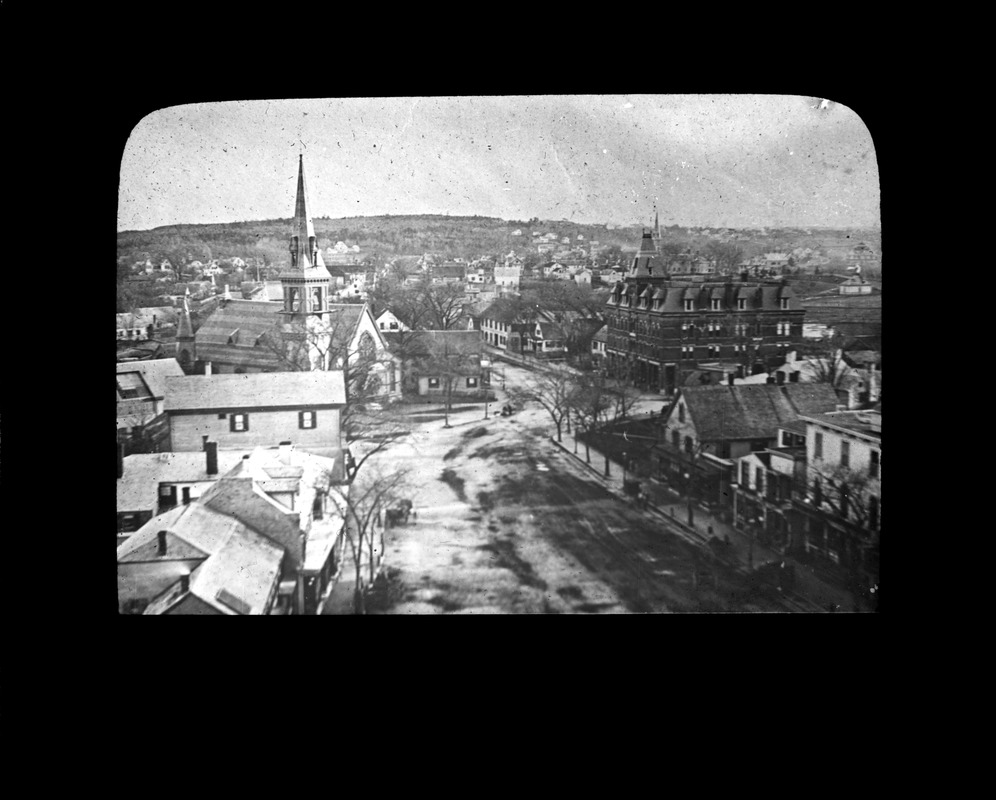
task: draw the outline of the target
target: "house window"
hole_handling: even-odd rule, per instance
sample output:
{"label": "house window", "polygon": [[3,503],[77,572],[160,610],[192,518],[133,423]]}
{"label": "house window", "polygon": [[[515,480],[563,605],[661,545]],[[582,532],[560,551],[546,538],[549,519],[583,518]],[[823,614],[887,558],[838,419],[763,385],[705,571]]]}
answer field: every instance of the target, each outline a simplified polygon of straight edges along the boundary
{"label": "house window", "polygon": [[428,388],[439,388],[440,383],[440,379],[437,377],[429,377],[428,380]]}
{"label": "house window", "polygon": [[740,312],[746,310],[746,298],[738,298],[738,305],[737,307]]}
{"label": "house window", "polygon": [[822,488],[820,479],[816,476],[813,483],[813,502],[818,508],[822,503]]}
{"label": "house window", "polygon": [[684,311],[694,311],[694,300],[690,299],[684,299]]}
{"label": "house window", "polygon": [[841,441],[841,452],[840,463],[842,467],[848,468],[850,465],[850,443],[847,441]]}
{"label": "house window", "polygon": [[231,432],[244,432],[249,430],[249,425],[248,414],[231,414],[229,419]]}
{"label": "house window", "polygon": [[679,404],[678,412],[679,422],[685,422],[685,409],[683,404]]}
{"label": "house window", "polygon": [[789,298],[780,298],[780,306],[781,310],[789,310]]}
{"label": "house window", "polygon": [[299,429],[313,429],[316,427],[317,419],[317,412],[313,411],[301,411],[299,414]]}
{"label": "house window", "polygon": [[764,490],[764,469],[760,466],[756,468],[755,479],[755,489],[759,494],[763,494]]}
{"label": "house window", "polygon": [[469,388],[476,388],[478,385],[478,379],[475,377],[467,377],[466,382],[466,386]]}
{"label": "house window", "polygon": [[740,484],[745,488],[749,486],[749,464],[746,462],[741,462],[741,473]]}
{"label": "house window", "polygon": [[879,451],[873,450],[870,453],[869,477],[878,479],[880,471],[880,455]]}
{"label": "house window", "polygon": [[712,299],[711,304],[711,310],[716,311],[721,310],[720,304],[722,300],[718,299]]}
{"label": "house window", "polygon": [[815,433],[814,448],[814,459],[822,459],[823,451],[823,434],[819,432]]}
{"label": "house window", "polygon": [[692,454],[694,447],[694,441],[692,437],[686,436],[684,440],[685,452],[689,454]]}
{"label": "house window", "polygon": [[312,515],[314,520],[319,520],[323,519],[323,510],[322,497],[320,494],[316,494],[313,503]]}
{"label": "house window", "polygon": [[221,414],[218,414],[218,419],[221,420],[227,419],[227,414],[223,413],[219,413]]}
{"label": "house window", "polygon": [[677,450],[680,446],[680,435],[678,431],[672,431],[672,446]]}

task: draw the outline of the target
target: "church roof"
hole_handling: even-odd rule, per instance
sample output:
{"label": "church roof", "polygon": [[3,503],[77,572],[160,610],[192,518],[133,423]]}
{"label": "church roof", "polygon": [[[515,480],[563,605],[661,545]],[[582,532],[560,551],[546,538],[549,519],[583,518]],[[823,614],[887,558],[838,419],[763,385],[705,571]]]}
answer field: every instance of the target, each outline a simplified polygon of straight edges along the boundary
{"label": "church roof", "polygon": [[[243,369],[269,369],[286,370],[289,366],[276,352],[281,328],[286,322],[280,313],[284,305],[276,302],[242,300],[234,299],[220,305],[205,321],[196,334],[196,353],[198,360],[220,363]],[[365,304],[329,304],[330,313],[325,316],[332,334],[331,352],[346,351],[353,339],[359,322],[366,308]]]}
{"label": "church roof", "polygon": [[[198,360],[222,363],[245,369],[281,368],[283,362],[274,351],[272,341],[269,345],[263,336],[277,336],[279,327],[283,321],[279,313],[283,306],[277,302],[246,300],[231,300],[218,307],[205,321],[195,335],[196,353]],[[239,335],[232,342],[232,332],[237,330]]]}

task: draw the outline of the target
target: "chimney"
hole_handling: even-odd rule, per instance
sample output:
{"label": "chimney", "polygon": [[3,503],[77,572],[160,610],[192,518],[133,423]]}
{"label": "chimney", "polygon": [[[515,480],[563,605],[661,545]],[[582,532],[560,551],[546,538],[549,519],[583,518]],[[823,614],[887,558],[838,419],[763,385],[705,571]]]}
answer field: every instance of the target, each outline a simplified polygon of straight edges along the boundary
{"label": "chimney", "polygon": [[189,592],[189,574],[185,574],[180,576],[180,590],[183,594]]}
{"label": "chimney", "polygon": [[124,470],[125,445],[121,442],[117,442],[117,478],[122,478]]}
{"label": "chimney", "polygon": [[783,385],[785,382],[785,375],[786,375],[784,371],[779,370],[775,372],[776,381],[777,385]]}
{"label": "chimney", "polygon": [[164,529],[157,532],[157,552],[159,556],[165,555],[167,551],[166,542],[166,537],[167,533]]}
{"label": "chimney", "polygon": [[286,465],[291,465],[291,462],[293,446],[290,441],[282,441],[279,445],[279,460]]}
{"label": "chimney", "polygon": [[208,475],[218,475],[218,457],[217,453],[218,447],[218,442],[205,442],[206,458],[206,471]]}

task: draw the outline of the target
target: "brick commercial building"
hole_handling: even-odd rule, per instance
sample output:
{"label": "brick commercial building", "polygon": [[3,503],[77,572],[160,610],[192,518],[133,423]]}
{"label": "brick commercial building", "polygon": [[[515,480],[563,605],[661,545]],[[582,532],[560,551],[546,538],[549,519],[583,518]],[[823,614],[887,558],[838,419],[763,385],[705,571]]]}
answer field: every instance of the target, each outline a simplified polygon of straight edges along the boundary
{"label": "brick commercial building", "polygon": [[636,385],[671,394],[693,373],[708,365],[725,364],[742,377],[774,369],[784,363],[787,353],[801,343],[805,311],[792,291],[782,280],[749,280],[746,274],[673,278],[658,254],[651,233],[645,230],[639,250],[625,278],[614,286],[604,314],[607,325],[605,350],[606,368],[610,375],[631,381]]}

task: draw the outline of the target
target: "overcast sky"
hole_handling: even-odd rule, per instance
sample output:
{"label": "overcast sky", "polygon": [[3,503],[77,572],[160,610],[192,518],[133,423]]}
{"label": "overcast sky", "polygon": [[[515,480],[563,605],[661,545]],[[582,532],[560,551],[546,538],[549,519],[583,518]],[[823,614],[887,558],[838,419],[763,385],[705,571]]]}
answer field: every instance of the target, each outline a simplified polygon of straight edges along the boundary
{"label": "overcast sky", "polygon": [[123,153],[120,176],[118,230],[147,229],[163,225],[287,218],[293,216],[298,154],[303,153],[313,217],[397,214],[478,215],[508,219],[565,219],[591,223],[650,224],[655,201],[663,224],[703,226],[880,225],[878,168],[871,135],[858,115],[844,105],[803,96],[733,95],[568,96],[387,98],[229,102],[176,106],[153,112],[134,128]]}

